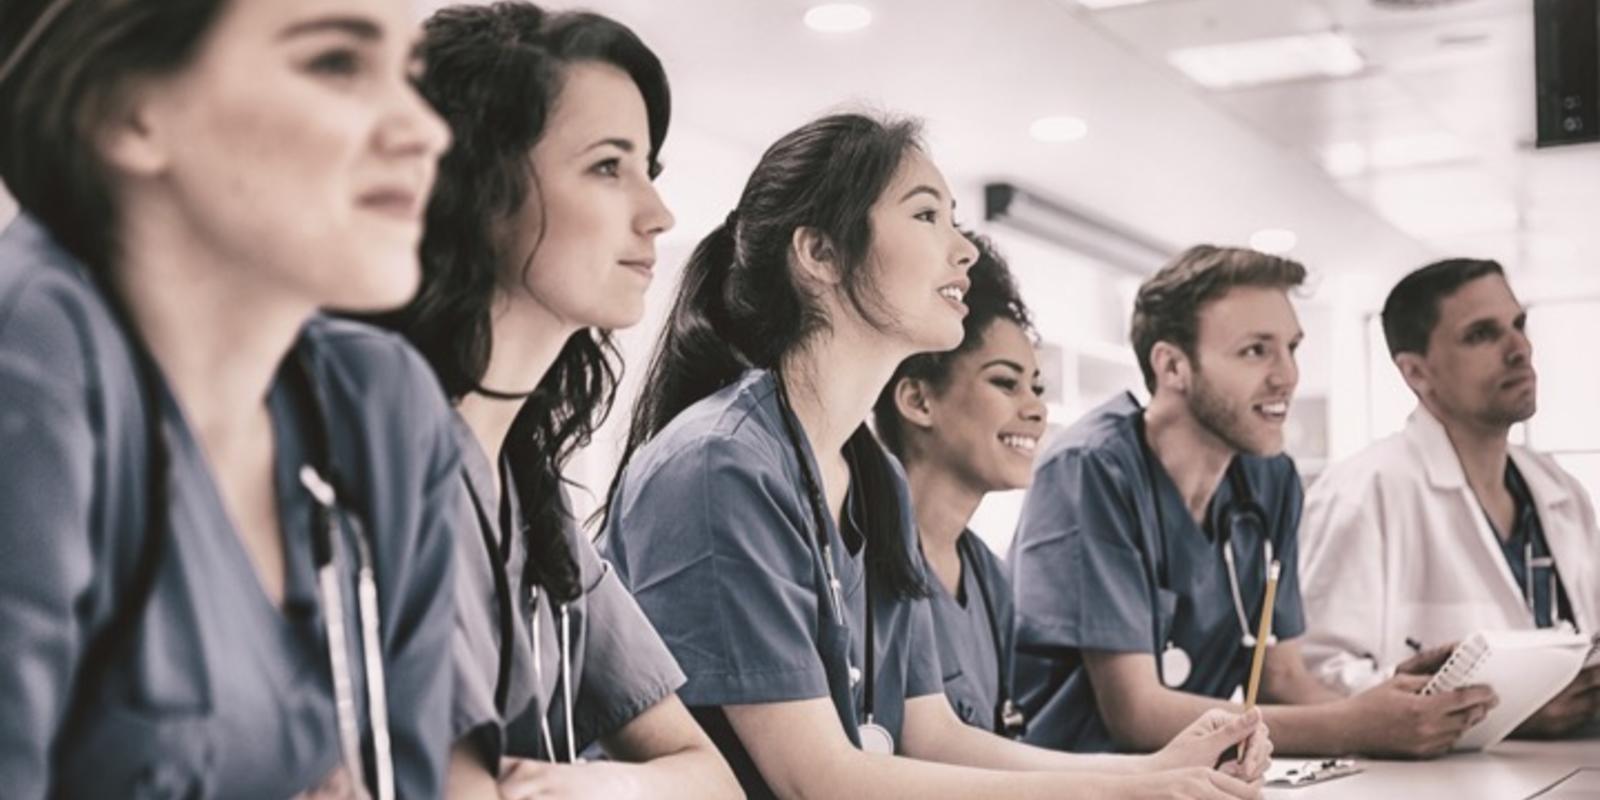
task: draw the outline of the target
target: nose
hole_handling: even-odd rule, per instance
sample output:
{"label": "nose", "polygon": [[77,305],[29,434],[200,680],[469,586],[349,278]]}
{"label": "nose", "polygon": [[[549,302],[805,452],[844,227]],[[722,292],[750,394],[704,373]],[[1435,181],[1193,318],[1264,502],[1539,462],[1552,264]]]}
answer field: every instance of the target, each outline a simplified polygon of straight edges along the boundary
{"label": "nose", "polygon": [[1040,423],[1045,422],[1047,415],[1047,407],[1041,396],[1031,391],[1025,391],[1018,412],[1019,417],[1024,421]]}
{"label": "nose", "polygon": [[452,140],[450,129],[445,122],[406,79],[396,80],[393,108],[381,125],[378,134],[378,148],[382,154],[399,157],[421,157],[433,162],[449,147]]}
{"label": "nose", "polygon": [[675,226],[675,217],[665,204],[653,181],[646,181],[643,185],[640,209],[635,218],[635,228],[642,235],[652,238],[669,230]]}
{"label": "nose", "polygon": [[1520,366],[1531,362],[1532,341],[1527,335],[1525,330],[1513,329],[1512,334],[1508,339],[1509,344],[1506,356],[1506,363],[1511,366]]}
{"label": "nose", "polygon": [[1298,382],[1299,370],[1296,356],[1294,352],[1285,350],[1274,362],[1271,370],[1268,375],[1268,386],[1275,391],[1284,391],[1292,393]]}
{"label": "nose", "polygon": [[979,255],[978,248],[963,234],[955,230],[955,246],[953,250],[954,264],[964,272],[973,266]]}

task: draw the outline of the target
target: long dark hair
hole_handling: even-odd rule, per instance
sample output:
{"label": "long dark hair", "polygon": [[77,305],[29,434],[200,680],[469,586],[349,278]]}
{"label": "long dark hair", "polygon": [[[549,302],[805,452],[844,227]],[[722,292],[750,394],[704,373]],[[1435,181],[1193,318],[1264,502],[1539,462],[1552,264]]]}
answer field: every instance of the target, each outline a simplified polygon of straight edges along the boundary
{"label": "long dark hair", "polygon": [[894,396],[897,385],[904,379],[918,379],[941,391],[946,386],[955,358],[979,347],[992,324],[999,320],[1006,320],[1016,324],[1031,336],[1035,336],[1030,312],[1023,301],[1006,261],[987,237],[969,232],[964,235],[977,248],[978,256],[967,273],[971,284],[963,299],[969,310],[963,320],[964,336],[959,346],[952,351],[916,354],[902,361],[876,401],[873,412],[876,431],[884,446],[904,461],[906,457],[904,430]]}
{"label": "long dark hair", "polygon": [[[498,284],[510,269],[521,282],[534,253],[507,252],[495,227],[529,203],[539,203],[537,175],[530,169],[529,152],[542,137],[568,67],[578,62],[603,62],[625,70],[639,88],[647,109],[652,175],[668,124],[671,94],[659,59],[630,29],[606,17],[584,12],[549,13],[527,2],[500,2],[485,6],[459,6],[443,9],[425,22],[421,53],[426,65],[418,88],[451,127],[455,142],[441,162],[421,248],[423,276],[419,294],[406,308],[377,320],[402,332],[429,361],[452,401],[473,392],[498,393],[481,386],[492,347],[491,307]],[[619,379],[620,359],[609,330],[582,329],[571,336],[514,419],[504,444],[505,459],[517,492],[528,549],[528,576],[558,600],[573,600],[581,591],[577,569],[563,532],[570,514],[561,495],[563,467],[575,451],[586,444],[610,411]]]}
{"label": "long dark hair", "polygon": [[7,0],[0,8],[0,64],[10,70],[0,78],[0,175],[21,208],[47,228],[55,240],[102,280],[117,256],[115,239],[120,221],[94,137],[103,119],[115,109],[114,96],[130,79],[174,73],[190,63],[224,5],[224,0],[74,0],[60,4],[45,0]]}
{"label": "long dark hair", "polygon": [[[862,114],[835,114],[817,119],[780,138],[762,156],[727,221],[700,242],[685,267],[677,294],[635,407],[623,457],[608,494],[607,515],[622,473],[634,453],[685,408],[731,383],[745,368],[777,369],[783,357],[803,346],[829,323],[819,298],[805,288],[790,267],[789,253],[796,229],[808,227],[823,235],[834,253],[847,298],[864,319],[881,327],[887,325],[868,256],[873,236],[869,213],[909,151],[921,148],[919,122],[906,119],[880,119]],[[903,509],[893,489],[893,473],[887,456],[864,423],[846,445],[864,510],[869,563],[894,593],[915,597],[926,592],[921,571],[900,535]]]}

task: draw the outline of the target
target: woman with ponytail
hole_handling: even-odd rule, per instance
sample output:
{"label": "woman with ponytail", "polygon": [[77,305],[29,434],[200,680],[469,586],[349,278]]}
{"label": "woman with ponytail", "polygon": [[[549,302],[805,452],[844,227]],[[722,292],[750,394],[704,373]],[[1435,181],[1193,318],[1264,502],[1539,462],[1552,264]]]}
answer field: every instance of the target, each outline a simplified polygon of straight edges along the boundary
{"label": "woman with ponytail", "polygon": [[[562,468],[604,418],[616,389],[617,367],[610,331],[639,321],[654,262],[654,239],[674,222],[652,185],[669,116],[668,83],[657,58],[629,29],[606,17],[584,13],[548,13],[525,1],[444,8],[423,24],[421,89],[452,127],[455,145],[443,160],[422,246],[423,283],[415,302],[386,320],[413,342],[431,363],[457,412],[453,437],[463,453],[467,502],[458,508],[454,730],[449,797],[715,798],[737,792],[726,765],[673,693],[684,678],[668,651],[574,520],[564,494]],[[597,739],[614,761],[578,765],[577,754]]]}
{"label": "woman with ponytail", "polygon": [[0,790],[7,798],[440,796],[449,737],[451,602],[436,591],[453,577],[449,509],[458,506],[457,458],[444,402],[427,367],[399,337],[318,313],[322,307],[375,310],[400,306],[416,291],[423,205],[448,133],[409,83],[416,24],[401,0],[7,0],[0,8],[0,174],[23,212],[0,236],[0,705]]}
{"label": "woman with ponytail", "polygon": [[[952,192],[923,149],[915,123],[844,113],[818,119],[784,136],[764,153],[727,222],[708,236],[692,255],[634,415],[624,462],[611,488],[605,530],[606,551],[689,676],[680,693],[754,797],[1245,797],[1257,794],[1267,750],[1254,715],[1205,717],[1152,757],[1082,756],[1035,749],[962,724],[945,698],[906,478],[863,423],[898,363],[914,353],[952,349],[962,341],[967,271],[978,253],[954,225]],[[1249,757],[1223,772],[1211,769],[1227,746],[1250,739]]]}

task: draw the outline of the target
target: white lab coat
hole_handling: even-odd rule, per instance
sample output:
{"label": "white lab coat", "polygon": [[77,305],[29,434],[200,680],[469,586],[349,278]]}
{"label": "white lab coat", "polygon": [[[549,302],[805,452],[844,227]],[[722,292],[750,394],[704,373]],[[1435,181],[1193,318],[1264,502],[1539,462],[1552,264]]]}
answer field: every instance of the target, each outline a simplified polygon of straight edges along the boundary
{"label": "white lab coat", "polygon": [[[1309,489],[1302,521],[1300,567],[1307,627],[1303,645],[1308,668],[1330,687],[1353,694],[1379,682],[1413,652],[1404,642],[1409,637],[1429,647],[1454,642],[1480,629],[1526,629],[1534,627],[1533,617],[1441,423],[1422,407],[1416,408],[1403,431],[1379,441],[1352,458],[1333,466]],[[1600,625],[1600,529],[1585,489],[1549,457],[1513,445],[1509,454],[1527,483],[1580,630],[1592,632]]]}

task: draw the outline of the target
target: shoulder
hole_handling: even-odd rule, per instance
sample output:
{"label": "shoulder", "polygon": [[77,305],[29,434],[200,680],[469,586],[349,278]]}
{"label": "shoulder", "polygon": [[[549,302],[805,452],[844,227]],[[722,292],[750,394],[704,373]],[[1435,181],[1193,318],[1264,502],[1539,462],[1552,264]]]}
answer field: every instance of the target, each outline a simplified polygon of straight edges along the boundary
{"label": "shoulder", "polygon": [[1391,489],[1425,484],[1427,480],[1425,465],[1402,433],[1396,433],[1372,443],[1358,452],[1327,467],[1307,491],[1308,502],[1341,498],[1356,494],[1367,494],[1377,491],[1380,486]]}
{"label": "shoulder", "polygon": [[1111,400],[1085,415],[1055,437],[1040,455],[1035,468],[1036,474],[1057,473],[1064,470],[1081,470],[1121,477],[1137,473],[1141,450],[1135,419],[1140,408],[1130,395],[1123,394]]}
{"label": "shoulder", "polygon": [[686,408],[637,452],[626,471],[628,485],[636,488],[653,481],[715,480],[717,475],[747,475],[783,480],[790,479],[791,448],[783,431],[768,387],[751,377],[760,375],[754,370],[740,380]]}
{"label": "shoulder", "polygon": [[62,248],[33,220],[22,215],[0,234],[0,366],[15,379],[68,392],[101,382],[104,377],[93,374],[119,361],[131,381],[131,366],[125,334],[118,328],[106,303],[79,262]]}
{"label": "shoulder", "polygon": [[436,378],[427,363],[399,334],[350,320],[319,315],[309,320],[301,336],[312,346],[325,373],[323,377],[337,388],[360,393],[388,390],[444,408],[443,395]]}

